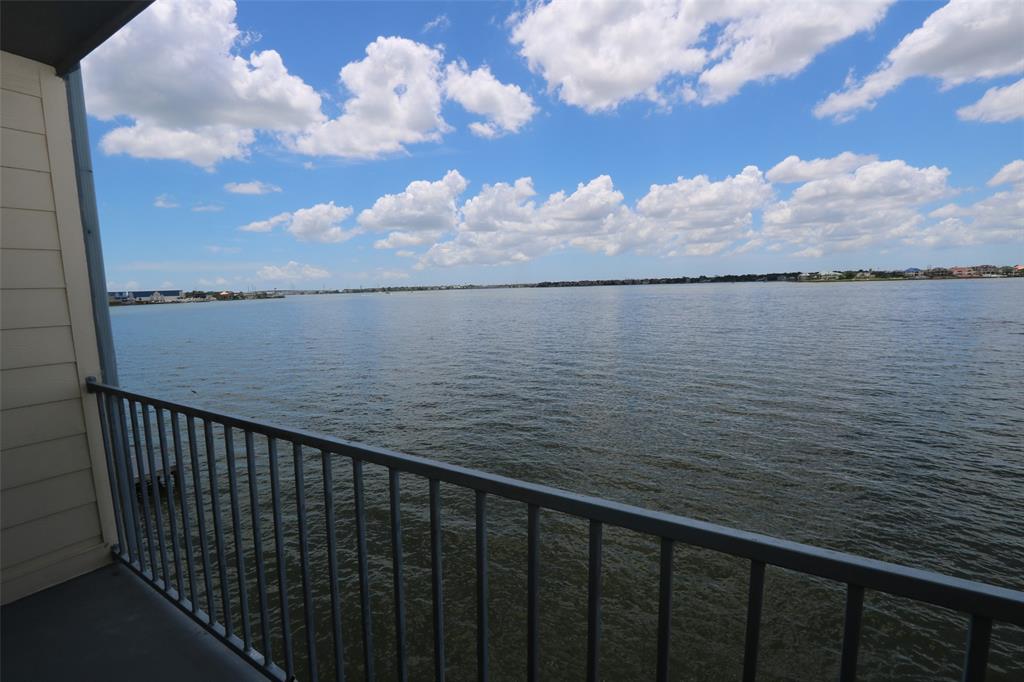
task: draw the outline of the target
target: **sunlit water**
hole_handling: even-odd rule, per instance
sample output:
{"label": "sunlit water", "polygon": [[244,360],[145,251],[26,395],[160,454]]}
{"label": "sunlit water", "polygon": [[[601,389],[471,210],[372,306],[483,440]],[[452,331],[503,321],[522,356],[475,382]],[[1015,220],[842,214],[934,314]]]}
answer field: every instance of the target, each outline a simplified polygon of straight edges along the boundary
{"label": "sunlit water", "polygon": [[[465,291],[295,297],[277,300],[111,309],[122,386],[168,399],[436,458],[501,474],[785,538],[1019,589],[1024,588],[1024,280],[812,284],[741,284]],[[742,560],[680,546],[676,554],[672,677],[680,679],[737,679],[741,665],[748,565]],[[761,648],[762,680],[832,680],[838,669],[845,586],[768,568]],[[605,534],[602,674],[612,680],[651,679],[656,658],[658,541],[608,527]],[[860,667],[863,679],[958,679],[967,623],[949,612],[867,593]],[[541,666],[548,679],[579,679],[585,669],[587,524],[555,513],[541,513]],[[492,662],[497,680],[525,678],[526,510],[519,504],[493,499],[490,531]],[[472,493],[443,486],[448,671],[454,680],[476,674]],[[432,676],[426,483],[402,478],[412,680]],[[376,662],[380,678],[395,674],[387,475],[368,466],[366,484]],[[350,466],[340,458],[334,465],[346,664],[350,675],[362,675]],[[1024,680],[1024,633],[1009,626],[996,627],[990,673],[997,680]],[[316,452],[306,462],[315,575],[325,567],[322,484]],[[332,674],[328,580],[315,580],[318,648],[322,675]],[[298,658],[304,649],[300,581],[292,575],[290,597]],[[263,509],[263,535],[273,596],[276,592],[271,517]],[[294,501],[285,511],[291,574],[295,566]],[[291,448],[282,448],[285,489],[293,485]],[[265,445],[259,441],[258,461],[266,467]]]}

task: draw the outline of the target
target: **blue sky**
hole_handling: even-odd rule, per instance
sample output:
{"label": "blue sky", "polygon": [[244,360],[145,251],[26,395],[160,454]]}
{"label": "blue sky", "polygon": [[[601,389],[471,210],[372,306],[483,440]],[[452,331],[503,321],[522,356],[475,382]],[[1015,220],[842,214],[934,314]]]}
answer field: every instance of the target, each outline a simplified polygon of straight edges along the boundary
{"label": "blue sky", "polygon": [[1024,21],[1021,3],[952,3],[752,4],[729,14],[713,3],[491,3],[171,2],[160,0],[85,61],[85,84],[108,280],[113,288],[304,288],[688,275],[865,267],[884,268],[1024,260],[1024,49],[1018,40]]}

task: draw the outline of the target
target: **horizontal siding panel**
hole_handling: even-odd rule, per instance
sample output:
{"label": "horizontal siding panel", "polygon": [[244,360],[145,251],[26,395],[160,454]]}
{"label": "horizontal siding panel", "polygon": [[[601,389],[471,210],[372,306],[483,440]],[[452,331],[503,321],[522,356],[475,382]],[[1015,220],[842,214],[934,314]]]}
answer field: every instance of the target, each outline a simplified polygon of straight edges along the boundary
{"label": "horizontal siding panel", "polygon": [[0,220],[4,228],[0,231],[0,248],[20,249],[58,250],[60,246],[57,224],[56,213],[52,212],[9,208],[2,208],[0,212]]}
{"label": "horizontal siding panel", "polygon": [[76,399],[20,408],[4,409],[0,414],[0,449],[9,449],[75,435],[85,433],[84,418],[81,399]]}
{"label": "horizontal siding panel", "polygon": [[3,370],[0,374],[0,405],[4,410],[8,409],[72,399],[80,396],[80,390],[76,366],[73,362],[61,364]]}
{"label": "horizontal siding panel", "polygon": [[18,329],[34,327],[63,326],[70,325],[70,321],[66,293],[63,289],[26,289],[22,290],[0,290],[0,329]]}
{"label": "horizontal siding panel", "polygon": [[5,290],[18,289],[63,288],[65,284],[61,255],[59,251],[42,250],[2,249],[0,253],[0,288]]}
{"label": "horizontal siding panel", "polygon": [[[7,52],[1,52],[0,57],[0,87],[30,95],[41,96],[41,89],[39,75],[42,64]],[[48,69],[50,73],[54,73],[52,69]]]}
{"label": "horizontal siding panel", "polygon": [[103,543],[99,536],[59,550],[43,557],[13,566],[2,573],[2,584],[0,584],[0,603],[6,604],[38,591],[100,568],[110,563],[112,559],[109,547]]}
{"label": "horizontal siding panel", "polygon": [[0,501],[1,526],[5,529],[39,519],[59,512],[86,504],[95,500],[95,494],[91,470],[84,470],[5,490]]}
{"label": "horizontal siding panel", "polygon": [[0,451],[0,483],[3,489],[13,488],[49,478],[87,469],[91,466],[87,440],[84,433],[72,436],[16,448]]}
{"label": "horizontal siding panel", "polygon": [[14,129],[41,134],[45,132],[45,126],[42,107],[42,101],[40,97],[28,95],[10,90],[5,90],[0,97],[0,123],[5,128]]}
{"label": "horizontal siding panel", "polygon": [[95,538],[101,534],[97,509],[95,504],[86,504],[79,507],[70,509],[3,530],[2,535],[3,552],[2,567],[5,570],[12,566],[49,554],[68,546]]}
{"label": "horizontal siding panel", "polygon": [[9,129],[5,127],[0,132],[0,165],[6,167],[48,172],[50,168],[45,135]]}
{"label": "horizontal siding panel", "polygon": [[72,362],[76,361],[70,325],[61,327],[44,327],[25,329],[0,330],[0,369],[4,370]]}
{"label": "horizontal siding panel", "polygon": [[50,211],[55,211],[50,174],[48,173],[3,167],[0,171],[0,183],[3,191],[0,197],[0,203],[3,207]]}

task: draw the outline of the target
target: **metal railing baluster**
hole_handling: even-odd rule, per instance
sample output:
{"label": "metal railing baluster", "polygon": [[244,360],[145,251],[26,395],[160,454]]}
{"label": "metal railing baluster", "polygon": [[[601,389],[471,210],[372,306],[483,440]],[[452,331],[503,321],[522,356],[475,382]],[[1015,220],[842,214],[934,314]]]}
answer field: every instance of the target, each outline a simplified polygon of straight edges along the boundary
{"label": "metal railing baluster", "polygon": [[353,475],[354,509],[357,534],[357,554],[359,577],[361,616],[364,660],[366,679],[371,680],[375,679],[374,645],[373,638],[366,531],[366,522],[364,498],[363,473],[363,464],[361,460],[353,458],[352,463]]}
{"label": "metal railing baluster", "polygon": [[254,549],[254,555],[259,603],[261,635],[265,667],[272,663],[272,647],[265,567],[263,553],[261,522],[255,455],[254,435],[252,431],[245,430],[245,444],[246,458],[249,482],[250,507]]}
{"label": "metal railing baluster", "polygon": [[203,420],[212,513],[214,523],[215,539],[223,616],[223,623],[228,639],[234,634],[226,554],[223,531],[223,525],[220,508],[219,484],[216,463],[216,451],[214,443],[213,423],[208,419]]}
{"label": "metal railing baluster", "polygon": [[160,487],[152,442],[151,421],[149,411],[149,405],[145,403],[140,403],[142,416],[146,455],[149,471],[149,486],[143,479],[143,486],[152,488],[152,503],[155,519],[156,533],[162,572],[162,578],[165,589],[169,589],[169,567],[164,539],[163,517]]}
{"label": "metal railing baluster", "polygon": [[193,545],[191,520],[188,508],[187,485],[187,479],[184,473],[186,466],[184,457],[180,431],[179,412],[171,410],[170,415],[170,424],[172,432],[172,442],[177,470],[177,477],[182,523],[182,530],[186,560],[188,571],[189,596],[193,613],[198,609],[197,584]]}
{"label": "metal railing baluster", "polygon": [[154,407],[163,472],[167,488],[166,500],[168,515],[168,524],[171,537],[172,555],[175,571],[176,582],[179,600],[184,599],[184,573],[181,560],[181,553],[178,532],[174,491],[174,481],[169,463],[169,454],[162,407]]}
{"label": "metal railing baluster", "polygon": [[967,636],[968,641],[965,658],[963,677],[963,682],[984,682],[987,675],[988,659],[992,625],[992,619],[972,613]]}
{"label": "metal railing baluster", "polygon": [[131,418],[132,438],[136,455],[137,485],[141,489],[142,509],[144,520],[143,528],[145,532],[146,541],[149,557],[149,573],[151,579],[156,580],[157,565],[156,550],[151,529],[151,523],[148,488],[145,481],[145,472],[144,457],[142,453],[143,447],[139,433],[138,420],[134,401],[128,401]]}
{"label": "metal railing baluster", "polygon": [[191,415],[186,415],[187,434],[196,507],[198,532],[203,570],[203,576],[209,621],[212,625],[217,620],[216,602],[213,587],[213,582],[203,500],[195,421]]}
{"label": "metal railing baluster", "polygon": [[539,506],[535,504],[528,504],[528,543],[527,608],[527,682],[534,682],[540,678],[539,656],[540,652],[539,615]]}
{"label": "metal railing baluster", "polygon": [[272,437],[268,437],[268,452],[270,471],[273,515],[274,519],[275,550],[279,585],[279,593],[283,650],[285,659],[285,673],[290,679],[294,674],[294,656],[292,644],[290,616],[288,598],[286,563],[280,493],[280,484],[276,440]]}
{"label": "metal railing baluster", "polygon": [[124,474],[122,484],[132,517],[134,529],[133,535],[135,540],[133,558],[141,570],[145,570],[146,563],[145,550],[142,537],[142,518],[140,512],[139,497],[134,484],[135,477],[132,464],[128,422],[125,412],[125,399],[117,397],[117,416],[119,424],[118,430],[121,443],[122,462]]}
{"label": "metal railing baluster", "polygon": [[672,616],[673,584],[673,554],[674,542],[668,538],[661,538],[660,545],[659,605],[658,620],[658,642],[656,676],[657,682],[667,682],[669,678]]}
{"label": "metal railing baluster", "polygon": [[229,494],[231,506],[233,539],[235,555],[239,594],[239,603],[242,622],[243,644],[245,650],[251,650],[253,645],[248,595],[247,578],[241,521],[240,504],[237,480],[236,461],[234,446],[233,430],[230,426],[223,424],[227,471],[229,483]]}
{"label": "metal railing baluster", "polygon": [[118,495],[120,496],[126,535],[125,546],[129,563],[138,561],[138,546],[136,542],[139,528],[133,505],[133,501],[129,492],[128,481],[130,468],[127,462],[126,446],[122,430],[123,416],[120,400],[107,393],[101,393],[97,396],[103,400],[106,407],[113,448],[112,454],[118,486]]}
{"label": "metal railing baluster", "polygon": [[405,682],[408,678],[408,671],[406,641],[406,625],[403,553],[400,506],[400,474],[397,470],[389,469],[389,493],[391,524],[391,534],[393,574],[395,639],[396,643],[396,662],[398,678],[401,682]]}
{"label": "metal railing baluster", "polygon": [[863,607],[864,587],[850,583],[847,588],[840,673],[840,682],[855,682],[857,674],[857,662]]}
{"label": "metal railing baluster", "polygon": [[487,537],[487,494],[481,491],[476,491],[475,497],[476,527],[476,577],[477,653],[478,679],[482,682],[489,681],[489,575]]}
{"label": "metal railing baluster", "polygon": [[332,460],[332,453],[321,449],[324,501],[328,559],[328,567],[331,608],[333,643],[333,659],[335,671],[335,681],[340,682],[345,681],[344,651],[337,558],[335,513],[334,506]]}
{"label": "metal railing baluster", "polygon": [[600,522],[591,520],[589,526],[588,588],[588,623],[587,646],[587,682],[596,682],[600,677],[601,604],[601,591],[602,585],[601,574],[603,539],[603,526]]}
{"label": "metal railing baluster", "polygon": [[118,537],[116,550],[118,554],[123,554],[127,547],[127,529],[123,522],[122,509],[120,495],[119,477],[113,463],[113,457],[111,443],[111,431],[106,408],[104,404],[105,395],[97,395],[96,400],[106,463],[108,471],[108,478],[115,521],[115,527]]}
{"label": "metal railing baluster", "polygon": [[441,505],[439,482],[435,479],[430,479],[429,484],[432,584],[435,682],[444,682],[446,668],[444,618],[443,567],[443,552],[441,528]]}
{"label": "metal railing baluster", "polygon": [[743,682],[755,682],[757,673],[757,665],[764,586],[765,563],[757,560],[751,560],[745,642],[743,673]]}
{"label": "metal railing baluster", "polygon": [[293,460],[295,480],[297,517],[299,528],[299,540],[306,636],[307,649],[308,679],[312,682],[316,682],[318,678],[318,671],[316,651],[316,637],[314,607],[312,595],[312,588],[309,564],[308,532],[307,528],[303,457],[302,445],[293,441]]}

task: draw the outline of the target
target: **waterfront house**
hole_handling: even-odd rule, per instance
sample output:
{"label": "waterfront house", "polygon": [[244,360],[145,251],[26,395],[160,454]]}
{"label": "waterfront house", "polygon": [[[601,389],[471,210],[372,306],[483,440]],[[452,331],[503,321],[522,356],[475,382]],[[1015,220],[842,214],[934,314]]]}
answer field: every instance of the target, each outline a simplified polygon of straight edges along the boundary
{"label": "waterfront house", "polygon": [[[673,577],[678,555],[687,550],[687,574],[704,552],[726,553],[749,566],[743,633],[738,641],[744,680],[756,677],[767,570],[809,575],[842,589],[846,602],[836,605],[836,656],[843,681],[856,678],[865,595],[881,592],[961,615],[964,626],[964,680],[985,679],[993,622],[1024,626],[1024,593],[769,537],[346,441],[133,393],[119,386],[110,322],[79,60],[141,12],[148,2],[7,2],[0,3],[2,116],[2,264],[0,327],[2,351],[2,535],[0,675],[5,680],[315,680],[324,660],[342,661],[341,611],[360,614],[365,678],[374,679],[373,619],[393,629],[395,677],[408,678],[401,481],[421,482],[429,492],[429,509],[414,510],[429,521],[409,552],[430,565],[416,591],[430,594],[433,677],[442,681],[448,668],[446,626],[459,628],[458,643],[474,642],[480,679],[488,679],[489,616],[488,501],[495,498],[524,512],[520,537],[525,549],[522,613],[526,634],[522,657],[527,679],[541,676],[540,510],[583,522],[586,603],[569,629],[585,631],[586,679],[601,678],[603,527],[625,529],[654,543],[657,567],[647,628],[656,656],[652,678],[670,679],[673,612],[680,609]],[[469,532],[475,587],[472,617],[446,621],[442,487],[469,492],[475,522]],[[394,582],[370,586],[364,465],[386,475],[386,535]],[[342,523],[356,530],[359,598],[344,599],[339,586],[335,529]],[[335,519],[332,468],[352,470],[352,518]],[[309,510],[328,509],[319,520],[326,562],[314,563],[310,551]],[[271,512],[273,543],[261,546],[260,507]],[[370,590],[388,590],[393,610],[385,614]],[[314,608],[331,614],[319,641]],[[257,468],[271,478],[270,490],[256,490]],[[293,477],[279,477],[279,458],[287,458]],[[238,490],[236,474],[248,466],[247,489]],[[305,487],[313,466],[324,485]],[[279,590],[272,605],[267,582],[270,573]],[[252,542],[252,551],[225,551]],[[146,298],[167,300],[162,290]]]}

